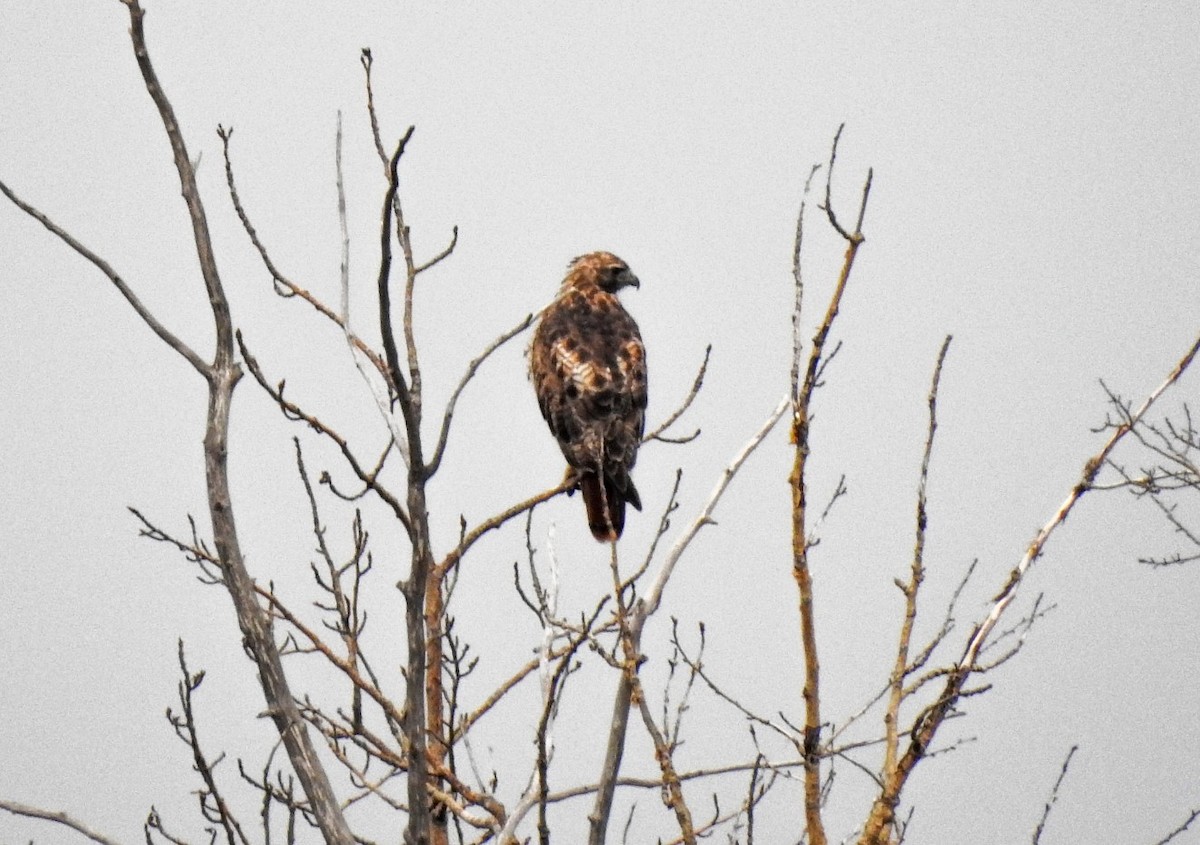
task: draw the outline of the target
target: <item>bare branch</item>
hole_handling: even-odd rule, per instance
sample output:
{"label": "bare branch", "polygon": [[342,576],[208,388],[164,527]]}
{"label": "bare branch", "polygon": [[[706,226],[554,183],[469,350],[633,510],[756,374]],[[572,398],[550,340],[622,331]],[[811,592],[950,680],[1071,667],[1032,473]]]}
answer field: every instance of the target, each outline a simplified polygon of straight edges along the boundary
{"label": "bare branch", "polygon": [[[811,845],[827,845],[821,812],[823,800],[819,750],[821,728],[819,670],[813,600],[813,588],[809,561],[807,460],[810,451],[809,430],[812,418],[812,400],[824,366],[823,354],[829,333],[836,318],[859,248],[865,240],[861,230],[872,178],[872,170],[867,171],[856,229],[851,234],[840,225],[832,207],[831,188],[838,144],[843,127],[839,127],[834,139],[827,171],[824,209],[831,225],[848,242],[843,263],[825,314],[813,337],[805,367],[801,367],[798,358],[792,364],[793,378],[791,401],[793,412],[791,440],[795,446],[793,466],[789,479],[792,495],[792,572],[797,584],[799,603],[800,632],[805,664],[803,695],[805,708],[804,751],[806,761],[804,786],[806,830]],[[797,302],[794,312],[794,332],[799,332],[802,280],[797,265],[793,268]],[[798,356],[802,353],[799,336],[794,334],[793,354]],[[802,385],[796,384],[801,369],[804,373]],[[800,251],[798,242],[793,260]]]}
{"label": "bare branch", "polygon": [[882,776],[885,781],[893,776],[898,756],[900,707],[904,696],[904,681],[910,670],[909,653],[913,627],[916,618],[918,593],[924,578],[924,553],[927,522],[927,497],[926,492],[931,454],[937,427],[937,399],[942,369],[951,339],[948,334],[939,352],[928,397],[929,421],[920,471],[917,494],[916,527],[913,556],[908,583],[902,584],[897,581],[905,597],[905,610],[897,647],[895,661],[890,680],[890,692],[884,719],[886,741]]}
{"label": "bare branch", "polygon": [[353,472],[366,487],[374,491],[406,528],[411,530],[410,519],[399,499],[379,482],[377,471],[367,472],[360,464],[344,437],[316,417],[305,412],[296,404],[285,398],[283,394],[284,381],[273,387],[269,384],[256,359],[248,350],[240,331],[236,335],[240,351],[252,376],[259,385],[276,403],[288,419],[304,422],[315,431],[325,436],[336,444]]}
{"label": "bare branch", "polygon": [[445,572],[455,567],[469,548],[485,534],[498,528],[511,519],[556,496],[574,489],[576,482],[572,479],[566,479],[557,486],[546,490],[510,507],[479,524],[464,536],[459,543],[437,566],[440,571]]}
{"label": "bare branch", "polygon": [[210,377],[210,367],[196,352],[164,326],[145,306],[117,272],[107,262],[60,227],[41,211],[23,201],[1,180],[0,191],[20,209],[35,219],[72,249],[91,263],[109,279],[142,320],[156,335],[181,356],[206,379]]}
{"label": "bare branch", "polygon": [[19,816],[49,821],[70,828],[86,838],[102,845],[118,845],[117,841],[109,838],[89,828],[85,824],[62,812],[47,810],[8,800],[0,799],[0,809]]}
{"label": "bare branch", "polygon": [[1166,845],[1182,833],[1186,832],[1193,822],[1200,817],[1200,808],[1192,811],[1184,822],[1157,842],[1155,845]]}
{"label": "bare branch", "polygon": [[1045,825],[1058,798],[1059,791],[1067,773],[1071,761],[1079,746],[1072,745],[1065,758],[1045,806],[1041,818],[1033,833],[1031,845],[1039,845]]}
{"label": "bare branch", "polygon": [[[894,779],[876,800],[860,841],[861,845],[883,843],[893,819],[895,806],[907,777],[926,753],[940,726],[951,713],[960,698],[977,691],[967,689],[966,684],[973,674],[983,669],[978,662],[980,654],[991,638],[1001,618],[1012,603],[1025,576],[1034,561],[1041,556],[1050,537],[1065,521],[1079,500],[1091,489],[1097,474],[1119,442],[1137,425],[1157,399],[1178,380],[1194,359],[1200,347],[1200,337],[1197,338],[1166,378],[1127,419],[1114,427],[1112,433],[1096,454],[1086,461],[1080,478],[1051,518],[1037,533],[1003,587],[994,598],[984,619],[974,627],[960,659],[946,674],[945,685],[940,695],[917,719],[910,734],[910,742],[896,765]],[[1012,650],[998,662],[1011,657]]]}
{"label": "bare branch", "polygon": [[[175,166],[181,183],[182,193],[192,226],[196,252],[212,309],[217,339],[214,369],[219,370],[225,365],[223,359],[232,357],[233,339],[232,334],[233,328],[228,304],[219,275],[204,208],[195,179],[195,170],[189,157],[184,139],[172,106],[161,86],[151,62],[146,44],[143,24],[144,12],[137,0],[122,0],[129,10],[131,26],[130,32],[135,56],[147,90],[158,111],[173,152]],[[219,371],[210,375],[210,380],[221,377]]]}
{"label": "bare branch", "polygon": [[430,477],[437,472],[442,459],[448,438],[453,414],[458,400],[469,381],[474,377],[482,363],[504,344],[527,329],[532,323],[534,315],[530,314],[521,320],[516,326],[500,335],[487,346],[482,353],[472,360],[449,400],[446,407],[437,445],[426,469],[426,477]]}
{"label": "bare branch", "polygon": [[371,72],[373,64],[373,57],[370,48],[362,48],[360,60],[365,74],[365,86],[367,97],[367,109],[377,153],[381,160],[386,177],[389,169],[389,157],[383,146],[381,133],[374,101]]}
{"label": "bare branch", "polygon": [[607,748],[593,809],[589,816],[590,828],[589,845],[603,845],[623,751],[630,707],[635,690],[636,672],[636,659],[645,622],[659,607],[664,590],[679,559],[702,527],[712,523],[711,515],[730,482],[749,456],[765,438],[787,409],[789,401],[785,396],[758,431],[743,448],[725,470],[699,515],[685,528],[668,554],[648,594],[629,611],[627,623],[622,608],[625,586],[616,570],[616,545],[612,549],[612,564],[614,571],[614,596],[618,604],[618,616],[623,632],[626,667],[622,672],[614,700],[613,715],[610,723]]}
{"label": "bare branch", "polygon": [[657,611],[664,591],[677,563],[700,529],[706,525],[713,524],[712,515],[725,491],[744,463],[771,431],[787,409],[790,401],[785,397],[774,409],[760,428],[743,447],[725,469],[699,514],[683,531],[671,548],[660,570],[637,613],[643,621]]}
{"label": "bare branch", "polygon": [[804,287],[801,257],[804,229],[804,214],[812,181],[822,165],[813,164],[805,181],[798,213],[792,261],[792,267],[795,295],[795,301],[792,320],[793,326],[793,353],[790,380],[792,401],[798,399],[799,385],[800,363],[802,359],[802,315]]}
{"label": "bare branch", "polygon": [[316,651],[320,652],[329,664],[340,670],[355,686],[369,696],[392,722],[399,724],[403,722],[403,714],[395,705],[375,684],[360,673],[357,665],[335,653],[331,647],[310,627],[306,624],[279,599],[271,588],[255,584],[255,592],[268,601],[273,611],[304,636]]}
{"label": "bare branch", "polygon": [[[380,238],[380,265],[377,284],[381,336],[385,351],[385,358],[392,387],[399,399],[411,435],[413,426],[411,396],[400,366],[391,317],[390,276],[392,261],[391,232],[394,201],[398,191],[398,163],[415,128],[411,126],[399,142],[389,162],[389,182],[383,205]],[[412,456],[414,461],[420,460],[417,454]],[[409,437],[410,447],[413,440]]]}
{"label": "bare branch", "polygon": [[[352,360],[375,401],[378,410],[406,466],[412,466],[406,432],[393,413],[391,398],[391,381],[386,363],[356,335],[351,326],[350,307],[350,264],[349,235],[346,208],[345,185],[342,166],[342,119],[339,111],[335,141],[335,162],[338,216],[341,238],[340,284],[341,300],[339,320]],[[369,65],[370,51],[364,49],[363,66]],[[372,369],[368,369],[364,362],[370,362]],[[381,376],[382,383],[374,375]]]}
{"label": "bare branch", "polygon": [[1082,476],[1047,524],[1040,529],[1017,566],[1010,574],[1008,581],[994,600],[988,615],[975,631],[968,644],[959,663],[960,670],[970,671],[981,649],[999,620],[1014,598],[1024,576],[1033,562],[1041,555],[1046,543],[1054,532],[1067,518],[1077,502],[1091,487],[1100,468],[1116,446],[1144,416],[1156,400],[1175,383],[1191,363],[1200,348],[1200,336],[1195,341],[1166,378],[1131,416],[1129,421],[1117,427],[1098,453],[1085,463]]}
{"label": "bare branch", "polygon": [[433,257],[425,262],[413,268],[413,276],[418,275],[430,269],[440,263],[452,254],[457,244],[459,233],[457,225],[452,228],[452,238],[448,246]]}
{"label": "bare branch", "polygon": [[255,598],[253,581],[246,569],[235,524],[228,475],[228,432],[232,393],[242,374],[234,358],[234,329],[229,307],[217,269],[215,256],[192,164],[173,110],[154,72],[146,45],[143,24],[144,12],[137,0],[121,0],[129,11],[134,53],[147,90],[157,108],[172,149],[194,235],[196,251],[211,307],[216,337],[213,365],[208,369],[209,401],[204,448],[207,489],[214,542],[247,649],[255,660],[268,709],[311,806],[313,814],[328,845],[352,845],[354,840],[295,703],[270,626],[270,620]]}
{"label": "bare branch", "polygon": [[661,424],[648,434],[643,437],[642,443],[656,439],[676,443],[688,442],[699,435],[699,430],[690,436],[679,440],[675,440],[663,437],[664,432],[684,414],[694,401],[703,385],[713,345],[709,344],[706,349],[704,358],[687,396],[679,407]]}
{"label": "bare branch", "polygon": [[687,845],[696,845],[696,836],[691,813],[684,799],[680,780],[673,763],[671,746],[666,740],[654,721],[643,691],[636,698],[646,729],[650,736],[654,745],[656,759],[660,767],[664,792],[664,803],[674,811],[681,833],[681,841]]}
{"label": "bare branch", "polygon": [[193,768],[202,778],[205,787],[198,793],[201,813],[207,821],[220,824],[225,832],[227,845],[250,845],[240,825],[222,796],[216,783],[214,770],[223,755],[214,762],[210,762],[202,751],[197,731],[193,705],[193,694],[200,686],[206,674],[202,671],[195,674],[190,673],[185,658],[183,642],[181,638],[178,642],[178,661],[183,678],[178,686],[178,695],[183,711],[182,716],[175,715],[169,707],[166,714],[180,739],[188,745],[193,755]]}

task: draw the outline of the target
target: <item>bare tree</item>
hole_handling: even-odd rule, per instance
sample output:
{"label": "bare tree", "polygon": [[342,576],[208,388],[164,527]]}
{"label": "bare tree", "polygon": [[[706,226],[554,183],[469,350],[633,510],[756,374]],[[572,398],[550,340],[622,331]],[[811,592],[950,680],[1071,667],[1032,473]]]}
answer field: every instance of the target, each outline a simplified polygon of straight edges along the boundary
{"label": "bare tree", "polygon": [[[135,509],[142,535],[180,551],[207,584],[226,589],[279,741],[260,767],[238,760],[236,780],[204,739],[198,701],[205,672],[192,672],[179,642],[179,710],[168,710],[168,720],[192,758],[201,822],[213,842],[301,841],[304,825],[338,845],[369,841],[350,824],[352,810],[369,803],[395,814],[409,844],[551,842],[551,808],[586,798],[588,843],[602,845],[614,831],[614,796],[656,790],[683,844],[723,830],[734,841],[753,843],[765,796],[785,784],[799,784],[795,835],[814,845],[829,842],[825,816],[834,761],[847,760],[871,780],[872,798],[853,837],[863,845],[899,843],[906,829],[900,802],[914,769],[935,753],[941,729],[968,697],[987,691],[983,677],[1018,654],[1025,635],[1045,610],[1039,601],[1015,620],[1014,602],[1032,565],[1082,498],[1096,489],[1127,489],[1153,503],[1188,549],[1146,561],[1161,566],[1200,559],[1200,530],[1177,508],[1178,497],[1200,490],[1200,439],[1186,404],[1178,416],[1151,419],[1155,404],[1185,373],[1200,347],[1198,337],[1154,391],[1136,406],[1112,392],[1106,438],[961,640],[954,640],[957,592],[931,638],[915,640],[926,568],[927,484],[933,465],[939,390],[952,341],[947,335],[936,357],[927,398],[928,422],[916,490],[914,540],[906,578],[895,581],[902,598],[896,642],[886,645],[892,668],[863,709],[833,721],[823,710],[813,560],[823,521],[847,490],[841,482],[826,502],[814,505],[809,465],[816,398],[840,345],[831,338],[861,248],[874,174],[868,169],[852,227],[834,208],[833,185],[841,128],[824,167],[823,219],[846,248],[812,338],[806,341],[805,210],[814,167],[799,212],[793,258],[794,302],[790,389],[729,459],[700,508],[682,513],[678,475],[651,542],[639,555],[613,542],[606,551],[611,583],[577,616],[559,603],[559,563],[551,535],[541,549],[535,541],[534,509],[573,488],[570,480],[536,491],[474,523],[463,517],[457,541],[440,548],[429,525],[436,478],[449,448],[457,405],[489,357],[533,325],[532,313],[480,347],[440,410],[428,407],[415,322],[415,291],[422,275],[453,256],[458,232],[432,257],[417,256],[402,201],[401,172],[412,126],[392,145],[380,131],[369,50],[362,53],[367,112],[382,173],[374,295],[379,348],[358,333],[349,309],[350,248],[338,122],[336,172],[342,242],[339,307],[322,301],[311,284],[287,276],[259,234],[236,180],[232,128],[218,127],[229,199],[278,296],[294,301],[345,344],[378,412],[379,444],[352,442],[254,354],[229,305],[183,131],[151,63],[139,0],[119,0],[128,11],[134,56],[171,148],[212,318],[215,343],[212,361],[162,323],[109,263],[0,181],[0,192],[106,276],[147,327],[204,378],[209,396],[203,453],[207,484],[208,532],[190,518],[186,533],[172,532]],[[646,629],[699,532],[711,525],[739,471],[789,413],[791,571],[796,584],[803,683],[797,719],[756,713],[703,664],[704,628],[694,653],[674,624],[666,683],[658,689],[644,678]],[[285,418],[304,430],[292,446],[314,545],[311,596],[285,595],[254,579],[243,557],[229,481],[229,430],[234,392],[246,372]],[[455,593],[478,541],[508,524],[524,522],[524,547],[514,554],[513,592],[541,633],[499,683],[482,693],[467,689],[480,652],[456,630]],[[565,691],[586,670],[613,688],[600,766],[592,777],[551,789]],[[695,691],[705,690],[747,722],[756,750],[710,767],[686,768],[678,757]],[[534,760],[488,776],[474,761],[472,743],[479,724],[526,687],[536,688],[528,744]],[[408,559],[401,582],[404,666],[390,669],[369,623],[368,597],[383,590],[375,574],[377,556]],[[668,386],[683,398],[645,440],[664,446],[688,444],[697,434],[670,434],[704,386],[708,353],[693,380]],[[368,497],[383,508],[407,542],[402,552],[376,546],[360,502]],[[331,687],[296,690],[286,667],[301,656],[314,657],[339,679]],[[657,769],[653,777],[623,775],[634,713]],[[3,800],[0,810],[63,825],[99,843],[112,842],[66,814]],[[707,808],[699,787],[730,776],[742,777],[735,806]],[[305,453],[315,442],[332,449],[354,488],[324,469],[315,480]],[[188,841],[153,808],[144,823],[147,843]],[[261,804],[259,830],[239,818],[232,788],[253,793]],[[1152,463],[1135,469],[1113,455],[1130,439]],[[342,552],[327,526],[331,509],[344,515],[348,548]],[[774,757],[757,745],[760,730],[784,741],[793,753]],[[1038,842],[1072,758],[1068,755],[1032,841]],[[850,739],[847,728],[871,723],[871,739]]]}

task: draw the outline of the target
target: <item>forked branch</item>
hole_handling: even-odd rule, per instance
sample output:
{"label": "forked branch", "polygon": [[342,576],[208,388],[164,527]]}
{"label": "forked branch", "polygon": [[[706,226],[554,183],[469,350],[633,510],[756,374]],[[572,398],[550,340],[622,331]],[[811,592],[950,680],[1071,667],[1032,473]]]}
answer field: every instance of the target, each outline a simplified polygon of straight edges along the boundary
{"label": "forked branch", "polygon": [[[974,628],[957,663],[945,673],[945,682],[940,695],[917,719],[911,731],[908,743],[876,800],[859,841],[859,845],[886,845],[902,789],[915,766],[925,757],[940,727],[953,712],[960,698],[970,693],[967,683],[974,675],[997,664],[982,665],[979,660],[981,653],[994,639],[997,626],[1014,600],[1033,562],[1042,555],[1049,539],[1066,520],[1080,499],[1093,488],[1097,474],[1118,444],[1129,434],[1163,393],[1177,382],[1193,361],[1200,347],[1199,336],[1164,380],[1125,421],[1115,427],[1098,452],[1085,462],[1080,478],[1050,519],[1037,533],[993,600],[986,615]],[[1028,619],[1036,619],[1036,611]]]}

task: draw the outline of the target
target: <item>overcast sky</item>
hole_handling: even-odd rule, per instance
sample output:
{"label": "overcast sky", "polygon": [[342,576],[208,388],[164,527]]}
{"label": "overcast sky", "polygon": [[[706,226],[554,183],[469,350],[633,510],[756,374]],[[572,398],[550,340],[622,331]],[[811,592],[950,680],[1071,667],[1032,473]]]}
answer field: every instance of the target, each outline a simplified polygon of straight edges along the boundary
{"label": "overcast sky", "polygon": [[[828,719],[844,718],[868,699],[886,675],[900,604],[892,579],[906,571],[930,373],[943,336],[952,334],[931,478],[928,625],[972,558],[980,568],[962,613],[977,615],[1098,447],[1107,385],[1136,399],[1158,384],[1200,328],[1200,18],[1190,3],[1103,4],[815,3],[181,3],[147,0],[148,44],[194,156],[236,321],[271,376],[373,449],[381,432],[338,336],[297,305],[276,298],[225,196],[217,124],[231,126],[241,195],[283,271],[335,302],[340,244],[333,173],[335,119],[343,111],[356,316],[367,326],[383,181],[365,117],[360,48],[372,47],[384,138],[418,127],[403,164],[403,197],[419,255],[431,256],[461,229],[454,258],[424,279],[417,307],[431,408],[440,407],[468,362],[492,338],[547,302],[572,256],[603,248],[625,257],[643,283],[625,297],[648,346],[652,425],[685,395],[708,343],[715,347],[706,388],[687,419],[704,433],[691,447],[646,446],[634,475],[648,509],[632,518],[623,546],[637,560],[682,466],[681,517],[696,512],[725,464],[785,392],[789,365],[792,237],[804,179],[845,121],[833,199],[849,219],[869,166],[875,174],[862,251],[835,335],[843,344],[815,406],[813,493],[824,499],[844,472],[850,492],[827,519],[814,562]],[[0,541],[0,797],[68,811],[121,841],[135,842],[152,803],[196,840],[188,756],[160,715],[174,698],[176,638],[186,640],[194,668],[207,668],[202,728],[211,750],[262,760],[262,702],[225,593],[199,585],[183,561],[139,537],[129,504],[182,533],[191,512],[205,524],[201,451],[205,385],[137,320],[106,279],[9,203],[0,204],[0,428],[6,465]],[[1200,569],[1149,571],[1134,560],[1179,548],[1153,509],[1112,493],[1087,499],[1036,567],[1024,594],[1057,604],[1018,657],[942,736],[974,739],[953,755],[924,763],[904,798],[915,806],[913,842],[1027,842],[1067,749],[1081,745],[1043,842],[1155,842],[1200,806]],[[168,146],[129,49],[126,11],[116,0],[4,4],[0,10],[0,178],[110,261],[164,323],[207,355],[212,329]],[[661,685],[671,616],[708,623],[710,668],[765,713],[801,713],[794,584],[790,576],[786,437],[779,430],[749,464],[672,584],[662,618],[646,630],[647,677]],[[562,461],[539,416],[524,372],[523,337],[489,361],[464,399],[444,471],[431,490],[439,543],[453,541],[461,512],[477,520],[558,480]],[[234,398],[234,495],[254,576],[290,586],[302,604],[310,545],[289,428],[248,379]],[[517,655],[537,638],[505,580],[524,540],[512,529],[488,541],[458,598],[461,626],[483,644],[514,636]],[[539,538],[553,525],[564,566],[564,601],[586,607],[607,576],[574,497],[537,512]],[[835,279],[842,245],[810,208],[805,260],[810,324]],[[745,736],[737,715],[707,699],[691,720],[690,766]],[[836,842],[864,815],[862,776],[846,766],[828,820]],[[376,520],[381,592],[402,576],[396,528]],[[0,842],[65,841],[66,833],[2,816]],[[638,797],[647,842],[672,830],[653,794]],[[799,814],[778,803],[767,842],[797,835]],[[1200,376],[1192,372],[1163,408],[1196,399]],[[346,478],[333,456],[311,441],[313,466]],[[605,702],[616,679],[596,669],[591,693]],[[500,657],[479,670],[485,679],[504,676]],[[653,771],[644,752],[630,770]]]}

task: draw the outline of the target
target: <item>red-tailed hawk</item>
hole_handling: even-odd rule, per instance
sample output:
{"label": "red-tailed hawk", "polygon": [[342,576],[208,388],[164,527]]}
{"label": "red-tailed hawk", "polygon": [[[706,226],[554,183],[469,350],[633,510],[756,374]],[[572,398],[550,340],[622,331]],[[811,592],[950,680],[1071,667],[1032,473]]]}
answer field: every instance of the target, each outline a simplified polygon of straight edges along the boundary
{"label": "red-tailed hawk", "polygon": [[637,325],[615,296],[622,287],[639,287],[639,281],[623,260],[608,252],[594,252],[572,260],[556,300],[544,311],[530,346],[530,370],[540,408],[582,490],[590,530],[597,541],[615,541],[623,531],[626,503],[641,511],[640,497],[630,475],[642,437],[647,401],[647,376],[645,352]]}

